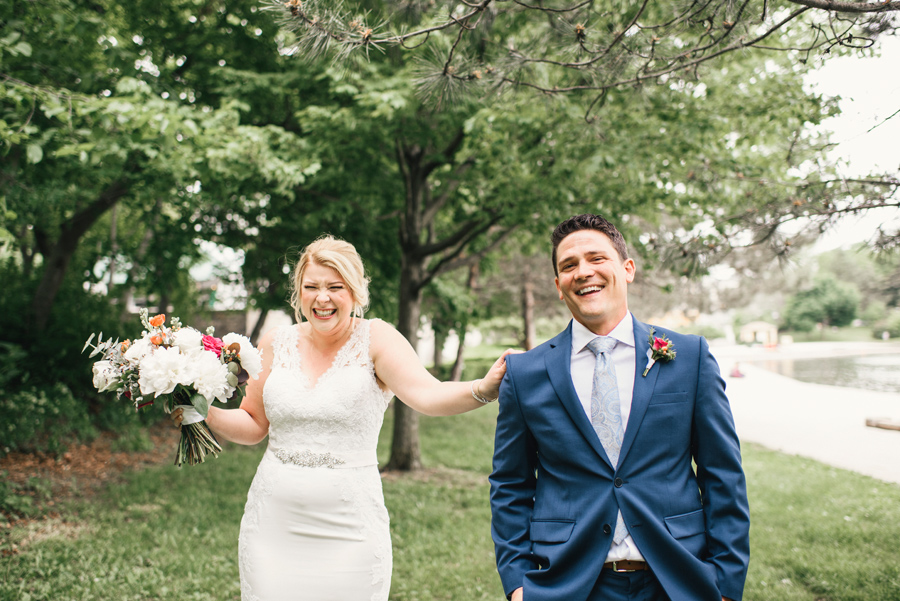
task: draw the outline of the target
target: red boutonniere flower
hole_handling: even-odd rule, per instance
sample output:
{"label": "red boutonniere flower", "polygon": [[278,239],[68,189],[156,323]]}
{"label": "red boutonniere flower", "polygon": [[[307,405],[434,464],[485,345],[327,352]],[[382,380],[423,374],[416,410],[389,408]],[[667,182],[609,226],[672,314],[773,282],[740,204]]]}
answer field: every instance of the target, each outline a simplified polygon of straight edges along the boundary
{"label": "red boutonniere flower", "polygon": [[648,363],[642,374],[644,378],[656,361],[667,362],[675,358],[676,352],[672,343],[665,335],[658,337],[654,336],[655,330],[651,326],[649,336],[649,341],[650,347],[647,352]]}

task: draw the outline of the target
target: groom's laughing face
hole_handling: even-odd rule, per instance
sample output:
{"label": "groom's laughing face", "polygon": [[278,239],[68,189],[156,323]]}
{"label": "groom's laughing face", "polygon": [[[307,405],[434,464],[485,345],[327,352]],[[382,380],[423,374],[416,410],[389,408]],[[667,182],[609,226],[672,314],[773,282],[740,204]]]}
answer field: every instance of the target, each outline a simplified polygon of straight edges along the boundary
{"label": "groom's laughing face", "polygon": [[607,335],[627,313],[627,284],[633,281],[635,273],[634,260],[621,258],[607,235],[595,230],[579,230],[565,237],[557,247],[557,263],[558,275],[555,281],[560,300],[564,301],[575,319],[597,335]]}

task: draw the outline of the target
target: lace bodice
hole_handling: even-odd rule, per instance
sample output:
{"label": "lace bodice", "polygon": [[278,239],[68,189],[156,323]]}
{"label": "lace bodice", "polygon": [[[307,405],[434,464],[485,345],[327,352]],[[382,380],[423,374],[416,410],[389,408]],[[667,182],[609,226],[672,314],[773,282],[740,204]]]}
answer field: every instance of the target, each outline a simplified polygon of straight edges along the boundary
{"label": "lace bodice", "polygon": [[273,366],[264,388],[264,406],[269,423],[269,448],[283,453],[304,454],[330,454],[340,457],[350,457],[362,454],[374,454],[385,411],[392,394],[381,389],[376,379],[370,353],[370,321],[359,319],[349,339],[339,351],[329,369],[312,386],[301,368],[302,360],[298,347],[299,325],[283,326],[275,333]]}

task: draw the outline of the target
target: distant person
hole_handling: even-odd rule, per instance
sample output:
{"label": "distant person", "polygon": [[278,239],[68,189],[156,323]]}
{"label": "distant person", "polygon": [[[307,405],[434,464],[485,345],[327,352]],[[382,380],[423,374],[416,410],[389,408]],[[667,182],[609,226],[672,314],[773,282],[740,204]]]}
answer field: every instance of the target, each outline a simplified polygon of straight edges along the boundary
{"label": "distant person", "polygon": [[703,338],[653,328],[635,319],[627,308],[627,285],[633,281],[636,267],[617,228],[599,215],[577,215],[558,225],[552,236],[556,289],[574,318],[564,332],[523,355],[507,356],[507,373],[501,387],[491,487],[492,529],[498,569],[505,593],[514,601],[718,601],[741,599],[749,561],[749,511],[738,440],[720,372]]}
{"label": "distant person", "polygon": [[735,378],[742,378],[746,375],[740,370],[739,363],[735,363],[732,369],[729,374],[730,377]]}
{"label": "distant person", "polygon": [[[376,446],[385,411],[392,396],[428,415],[452,415],[475,409],[496,398],[505,367],[503,355],[493,365],[485,378],[471,382],[439,382],[425,370],[411,346],[398,331],[384,321],[362,319],[368,300],[368,281],[360,258],[352,244],[326,236],[311,243],[302,253],[293,274],[291,302],[298,324],[280,327],[264,335],[260,343],[264,358],[261,378],[250,381],[239,409],[210,408],[206,424],[220,436],[241,444],[256,444],[269,435],[268,445],[249,490],[240,530],[239,559],[242,601],[323,600],[387,601],[391,582],[392,553],[388,519],[377,462]],[[181,418],[181,409],[172,414],[177,424]]]}

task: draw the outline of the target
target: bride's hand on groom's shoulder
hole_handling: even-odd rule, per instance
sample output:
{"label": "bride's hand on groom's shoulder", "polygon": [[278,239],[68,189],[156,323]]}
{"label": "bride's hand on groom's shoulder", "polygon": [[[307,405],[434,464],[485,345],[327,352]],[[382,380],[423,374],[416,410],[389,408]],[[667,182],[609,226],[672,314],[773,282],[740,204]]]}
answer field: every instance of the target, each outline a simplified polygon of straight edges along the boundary
{"label": "bride's hand on groom's shoulder", "polygon": [[485,397],[489,399],[496,399],[499,395],[500,384],[506,372],[506,357],[511,354],[519,354],[525,351],[518,349],[506,349],[501,355],[493,364],[488,372],[479,384],[480,392]]}

